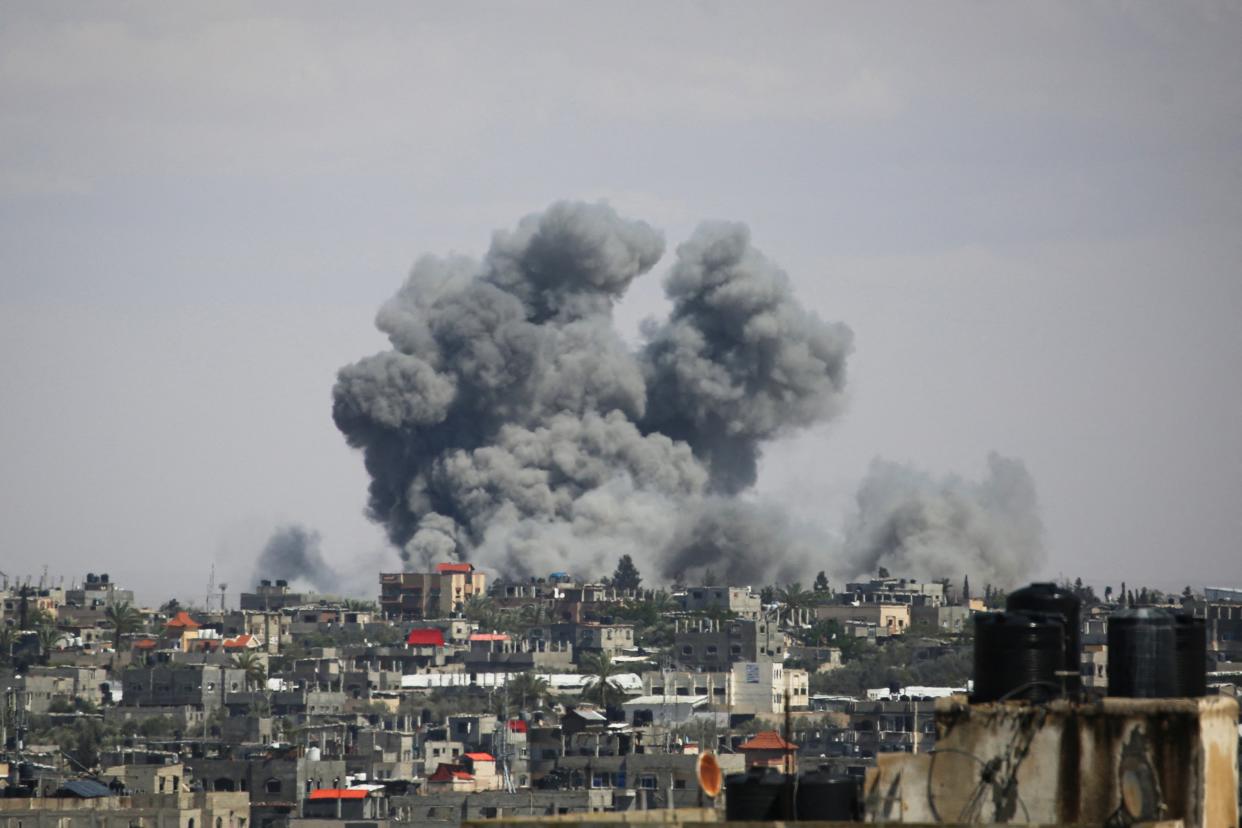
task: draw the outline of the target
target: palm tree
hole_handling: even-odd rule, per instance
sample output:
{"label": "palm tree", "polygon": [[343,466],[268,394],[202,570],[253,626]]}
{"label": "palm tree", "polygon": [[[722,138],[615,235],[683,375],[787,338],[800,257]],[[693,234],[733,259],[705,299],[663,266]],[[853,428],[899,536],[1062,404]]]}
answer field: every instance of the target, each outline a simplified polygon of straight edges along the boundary
{"label": "palm tree", "polygon": [[246,650],[231,659],[230,666],[244,671],[247,691],[251,689],[252,685],[262,686],[266,678],[266,668],[257,654]]}
{"label": "palm tree", "polygon": [[51,652],[65,635],[60,630],[53,626],[44,625],[39,627],[36,632],[39,648],[41,662],[45,665],[49,663]]}
{"label": "palm tree", "polygon": [[778,590],[776,596],[777,600],[782,606],[791,622],[796,618],[799,612],[811,606],[814,600],[814,594],[803,589],[800,582],[795,581],[788,584],[783,588]]}
{"label": "palm tree", "polygon": [[510,698],[515,701],[520,701],[520,710],[526,710],[529,701],[530,706],[536,708],[541,706],[543,700],[547,697],[549,690],[549,685],[547,681],[539,676],[530,672],[524,672],[512,676],[506,684],[506,690]]}
{"label": "palm tree", "polygon": [[613,678],[618,671],[609,654],[605,652],[597,654],[589,654],[583,657],[580,662],[580,672],[590,675],[584,695],[591,696],[599,703],[601,707],[608,708],[610,700],[614,700],[619,692],[613,682]]}
{"label": "palm tree", "polygon": [[143,615],[126,601],[119,601],[108,606],[105,611],[104,625],[113,629],[113,647],[114,653],[119,653],[124,636],[137,631],[143,627]]}
{"label": "palm tree", "polygon": [[491,598],[480,595],[474,595],[467,599],[462,609],[464,617],[478,624],[480,628],[494,629],[496,627],[499,613],[496,604]]}

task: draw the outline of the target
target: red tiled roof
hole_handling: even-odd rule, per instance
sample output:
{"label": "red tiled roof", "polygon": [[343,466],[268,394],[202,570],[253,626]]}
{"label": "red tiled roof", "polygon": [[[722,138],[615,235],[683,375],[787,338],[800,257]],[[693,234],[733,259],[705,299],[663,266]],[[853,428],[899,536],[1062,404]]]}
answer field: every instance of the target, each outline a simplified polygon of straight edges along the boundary
{"label": "red tiled roof", "polygon": [[369,792],[365,789],[336,789],[324,788],[311,791],[309,799],[314,800],[332,800],[339,799],[344,800],[365,799]]}
{"label": "red tiled roof", "polygon": [[185,629],[198,629],[201,625],[193,620],[185,610],[178,612],[174,617],[167,622],[167,627],[171,627]]}
{"label": "red tiled roof", "polygon": [[798,745],[789,742],[782,738],[778,732],[773,730],[759,733],[740,746],[740,750],[761,750],[792,751],[797,749]]}
{"label": "red tiled roof", "polygon": [[496,761],[494,757],[490,754],[485,752],[470,752],[463,755],[473,761]]}
{"label": "red tiled roof", "polygon": [[428,646],[443,647],[445,642],[442,630],[435,628],[417,628],[411,630],[406,641],[407,645],[414,646]]}
{"label": "red tiled roof", "polygon": [[509,730],[516,733],[524,733],[528,732],[528,724],[526,721],[519,719],[509,720],[508,724]]}
{"label": "red tiled roof", "polygon": [[469,636],[469,641],[506,641],[510,638],[508,634],[502,633],[474,633]]}
{"label": "red tiled roof", "polygon": [[468,563],[439,563],[436,567],[437,573],[469,573],[473,571],[474,567]]}
{"label": "red tiled roof", "polygon": [[429,782],[449,782],[454,779],[473,780],[473,775],[459,767],[444,763],[440,763],[433,775],[427,778]]}
{"label": "red tiled roof", "polygon": [[223,646],[227,649],[243,649],[248,647],[253,637],[249,634],[243,634],[235,638],[223,640]]}

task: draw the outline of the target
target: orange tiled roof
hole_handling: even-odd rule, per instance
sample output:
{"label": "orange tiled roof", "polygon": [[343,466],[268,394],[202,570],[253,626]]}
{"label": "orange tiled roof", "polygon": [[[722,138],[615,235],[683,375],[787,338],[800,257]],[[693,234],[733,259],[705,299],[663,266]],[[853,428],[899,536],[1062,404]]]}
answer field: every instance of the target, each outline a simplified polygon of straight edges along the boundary
{"label": "orange tiled roof", "polygon": [[202,626],[193,620],[186,611],[182,610],[177,613],[174,617],[167,622],[167,627],[183,629],[198,629]]}
{"label": "orange tiled roof", "polygon": [[760,732],[740,746],[740,750],[762,750],[793,751],[799,746],[783,739],[776,730]]}

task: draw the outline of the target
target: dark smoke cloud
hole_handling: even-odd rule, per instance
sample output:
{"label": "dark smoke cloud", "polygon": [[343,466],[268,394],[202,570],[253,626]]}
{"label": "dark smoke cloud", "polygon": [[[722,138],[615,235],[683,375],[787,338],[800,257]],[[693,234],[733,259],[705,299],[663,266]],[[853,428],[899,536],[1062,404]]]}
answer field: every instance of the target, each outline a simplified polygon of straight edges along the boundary
{"label": "dark smoke cloud", "polygon": [[859,512],[842,547],[790,524],[781,509],[747,499],[765,443],[833,417],[843,406],[851,330],[822,321],[796,302],[787,275],[752,246],[745,225],[704,224],[679,249],[664,286],[672,307],[668,320],[644,324],[644,347],[631,352],[612,326],[612,306],[634,280],[652,268],[664,252],[663,236],[643,222],[626,220],[604,205],[559,203],[495,236],[484,260],[423,258],[376,318],[392,348],[341,369],[334,392],[334,419],[351,445],[362,449],[370,478],[369,510],[411,567],[463,558],[517,577],[563,570],[591,577],[610,570],[623,553],[656,578],[697,577],[709,568],[730,583],[796,580],[819,568],[850,576],[881,567],[916,577],[973,577],[1009,585],[1031,571],[1042,558],[1034,486],[1020,462],[992,456],[985,481],[937,480],[902,466],[876,461],[858,496]]}
{"label": "dark smoke cloud", "polygon": [[[517,576],[563,570],[596,576],[625,554],[666,577],[709,563],[729,579],[760,578],[792,559],[766,510],[729,497],[752,484],[763,442],[830,418],[841,406],[851,336],[847,327],[823,323],[796,303],[786,275],[753,248],[743,225],[706,224],[682,247],[665,287],[674,307],[668,321],[645,326],[646,346],[634,354],[614,330],[611,307],[635,279],[652,268],[664,252],[663,236],[643,222],[625,220],[604,204],[559,203],[495,236],[484,260],[423,258],[376,319],[393,348],[340,370],[334,393],[334,419],[351,445],[362,449],[370,478],[369,510],[412,566],[463,557]],[[765,557],[753,555],[759,539],[765,538]]]}
{"label": "dark smoke cloud", "polygon": [[279,528],[273,533],[256,560],[253,581],[282,579],[299,588],[308,588],[320,591],[332,591],[340,585],[337,574],[327,563],[320,550],[320,535],[297,524]]}
{"label": "dark smoke cloud", "polygon": [[947,578],[957,581],[967,574],[976,582],[1010,587],[1030,577],[1043,562],[1042,527],[1034,482],[1021,461],[990,454],[987,475],[978,483],[951,476],[940,480],[904,465],[875,460],[857,495],[858,512],[847,531],[844,549],[846,562],[854,574],[874,573],[882,566],[894,574],[922,579]]}
{"label": "dark smoke cloud", "polygon": [[688,442],[709,466],[713,490],[734,494],[754,484],[762,443],[823,420],[837,412],[843,400],[846,358],[852,347],[852,332],[842,324],[826,324],[797,304],[786,275],[750,245],[749,231],[743,224],[706,224],[678,249],[678,260],[665,286],[674,307],[668,324],[646,328],[650,341],[642,357],[651,402],[643,427]]}

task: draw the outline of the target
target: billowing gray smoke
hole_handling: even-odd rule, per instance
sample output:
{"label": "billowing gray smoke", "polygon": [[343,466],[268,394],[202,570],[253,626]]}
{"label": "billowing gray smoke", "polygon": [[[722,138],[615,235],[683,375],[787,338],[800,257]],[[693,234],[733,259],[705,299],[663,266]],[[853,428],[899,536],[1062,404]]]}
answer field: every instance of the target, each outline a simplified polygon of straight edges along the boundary
{"label": "billowing gray smoke", "polygon": [[896,575],[925,579],[950,578],[956,583],[967,573],[977,585],[1011,586],[1031,576],[1043,562],[1042,527],[1034,482],[1021,461],[992,454],[988,457],[988,473],[982,481],[973,482],[954,477],[938,479],[904,465],[875,460],[858,493],[858,513],[846,532],[845,558],[853,573],[874,573],[883,566]]}
{"label": "billowing gray smoke", "polygon": [[732,581],[753,580],[774,572],[798,550],[760,527],[774,524],[765,509],[734,497],[753,483],[763,442],[824,420],[840,409],[852,337],[848,327],[822,322],[795,302],[787,276],[750,245],[748,229],[738,224],[705,224],[680,249],[665,288],[673,306],[667,322],[645,326],[646,345],[637,353],[630,351],[612,326],[612,306],[634,279],[652,268],[665,251],[662,236],[643,222],[624,220],[606,205],[559,203],[495,236],[481,264],[462,258],[420,260],[402,288],[376,317],[393,348],[341,369],[334,392],[334,419],[352,446],[362,448],[370,478],[369,509],[413,566],[463,557],[517,576],[561,570],[593,575],[611,569],[620,554],[631,554],[643,569],[666,577],[709,564]]}
{"label": "billowing gray smoke", "polygon": [[292,585],[322,591],[334,591],[339,585],[336,573],[326,562],[320,550],[320,535],[297,524],[279,528],[272,534],[256,561],[252,583],[261,579],[286,580]]}

